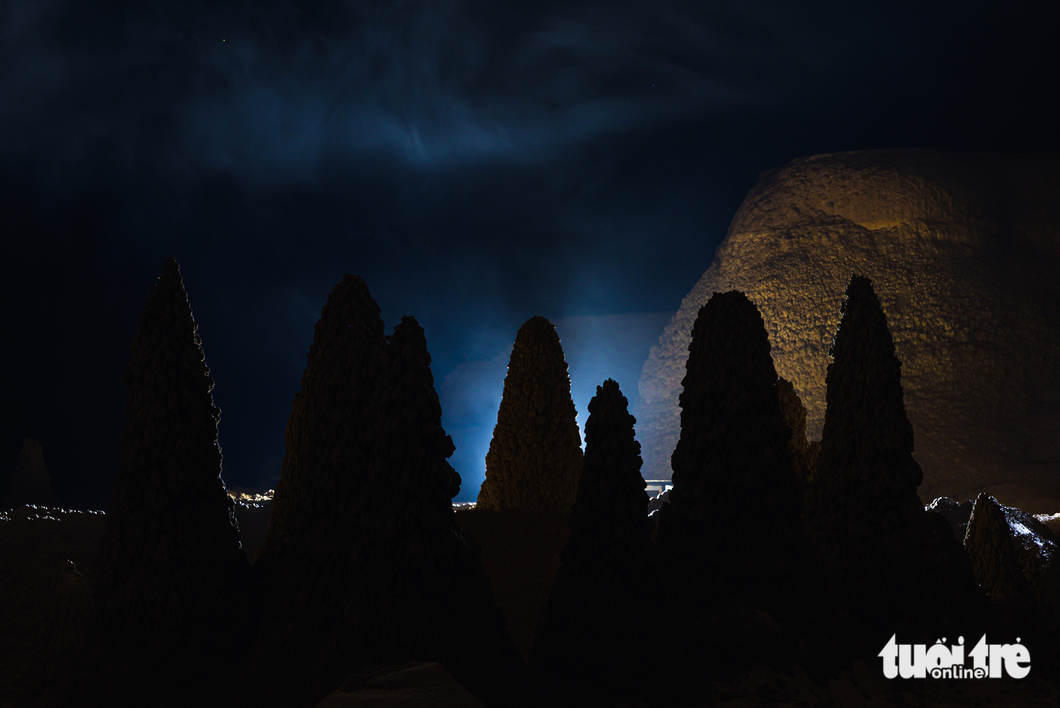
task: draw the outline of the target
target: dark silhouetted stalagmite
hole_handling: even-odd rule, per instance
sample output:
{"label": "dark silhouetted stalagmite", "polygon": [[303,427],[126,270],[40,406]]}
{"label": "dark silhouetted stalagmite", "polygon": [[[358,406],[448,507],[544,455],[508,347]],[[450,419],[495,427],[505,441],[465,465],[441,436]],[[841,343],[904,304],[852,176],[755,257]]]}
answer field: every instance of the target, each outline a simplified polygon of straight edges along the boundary
{"label": "dark silhouetted stalagmite", "polygon": [[693,603],[696,597],[735,598],[741,603],[776,611],[793,595],[790,585],[799,574],[805,556],[800,521],[802,494],[787,443],[790,433],[781,416],[777,386],[779,381],[772,363],[766,330],[755,306],[739,291],[715,295],[701,308],[694,326],[681,399],[681,437],[672,459],[674,486],[670,494],[670,504],[662,508],[657,543],[673,591]]}
{"label": "dark silhouetted stalagmite", "polygon": [[264,622],[248,663],[248,680],[241,689],[244,705],[307,706],[337,686],[363,656],[364,639],[353,629],[364,598],[360,588],[364,580],[357,556],[366,530],[360,511],[368,477],[372,450],[375,445],[381,383],[386,375],[385,341],[380,311],[362,278],[347,274],[329,295],[316,326],[300,390],[296,393],[284,438],[285,452],[266,541],[254,566],[260,589]]}
{"label": "dark silhouetted stalagmite", "polygon": [[229,667],[240,647],[231,635],[248,568],[230,498],[220,477],[222,459],[216,436],[220,412],[213,404],[211,379],[176,260],[168,258],[143,310],[123,379],[127,397],[119,463],[95,569],[97,618],[90,640],[104,664],[87,685],[104,693],[107,705],[150,699],[150,704],[203,699],[196,691],[217,689],[211,682]]}
{"label": "dark silhouetted stalagmite", "polygon": [[392,663],[421,659],[440,662],[451,674],[491,705],[513,705],[522,690],[522,662],[496,608],[488,579],[478,559],[478,552],[457,529],[451,499],[459,490],[460,478],[447,461],[455,447],[441,425],[441,405],[434,387],[424,330],[413,317],[404,317],[387,341],[387,375],[367,488],[360,509],[366,531],[361,552],[366,572],[367,603],[358,624],[362,637],[373,637],[378,644],[373,661]]}
{"label": "dark silhouetted stalagmite", "polygon": [[7,507],[13,509],[24,504],[52,506],[56,501],[40,444],[37,440],[26,439],[23,443],[11,481],[10,488],[6,501]]}
{"label": "dark silhouetted stalagmite", "polygon": [[287,447],[266,544],[254,569],[263,582],[263,610],[267,619],[248,664],[248,679],[240,689],[245,706],[310,706],[363,667],[418,660],[439,662],[483,699],[496,704],[518,685],[521,663],[507,634],[475,551],[457,531],[450,498],[459,487],[459,478],[446,459],[454,452],[451,439],[444,432],[423,331],[413,318],[407,318],[385,339],[378,308],[362,279],[347,274],[331,293],[316,326],[301,389],[295,398],[285,438]]}
{"label": "dark silhouetted stalagmite", "polygon": [[614,380],[606,380],[589,404],[589,417],[585,425],[586,452],[577,496],[570,518],[570,543],[561,551],[562,564],[550,592],[538,642],[531,659],[533,665],[561,681],[593,681],[628,700],[647,666],[653,632],[651,619],[644,611],[647,602],[658,597],[649,549],[651,525],[647,517],[648,498],[641,473],[640,447],[634,436],[635,418],[627,412],[628,402]]}
{"label": "dark silhouetted stalagmite", "polygon": [[827,372],[827,408],[816,475],[807,495],[806,522],[831,588],[856,615],[885,632],[894,632],[900,619],[926,630],[926,618],[948,622],[972,601],[971,569],[943,516],[923,509],[916,491],[923,475],[913,456],[913,431],[904,411],[901,368],[881,305],[868,278],[856,275],[850,280]]}
{"label": "dark silhouetted stalagmite", "polygon": [[486,460],[486,476],[479,493],[478,504],[485,509],[499,510],[513,508],[569,511],[576,495],[582,460],[581,441],[576,422],[576,411],[570,395],[570,380],[560,341],[553,325],[546,318],[538,316],[526,321],[518,331],[510,359],[497,421]]}

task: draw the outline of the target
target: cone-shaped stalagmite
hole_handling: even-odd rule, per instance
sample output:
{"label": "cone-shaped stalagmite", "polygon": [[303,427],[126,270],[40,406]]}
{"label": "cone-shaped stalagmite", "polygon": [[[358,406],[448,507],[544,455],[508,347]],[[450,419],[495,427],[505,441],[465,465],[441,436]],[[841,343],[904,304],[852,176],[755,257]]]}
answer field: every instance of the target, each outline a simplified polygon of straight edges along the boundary
{"label": "cone-shaped stalagmite", "polygon": [[39,441],[26,439],[19,454],[6,502],[7,507],[13,509],[25,504],[51,506],[57,504]]}
{"label": "cone-shaped stalagmite", "polygon": [[939,616],[970,601],[971,573],[966,559],[941,515],[924,511],[916,492],[923,475],[913,456],[913,432],[905,412],[901,382],[901,368],[881,305],[868,278],[855,275],[849,283],[827,373],[827,408],[816,475],[807,495],[806,522],[830,586],[858,616],[890,633],[900,618]]}
{"label": "cone-shaped stalagmite", "polygon": [[380,311],[362,278],[347,273],[330,293],[315,327],[300,390],[296,393],[284,438],[285,450],[266,542],[255,564],[255,574],[260,580],[263,626],[248,662],[248,674],[240,693],[244,706],[310,706],[335,687],[364,660],[363,640],[355,629],[362,602],[361,583],[365,580],[356,557],[366,530],[361,513],[380,408],[381,382],[386,376],[385,342]]}
{"label": "cone-shaped stalagmite", "polygon": [[439,661],[481,697],[495,701],[503,688],[515,685],[520,664],[473,548],[457,533],[450,498],[459,487],[459,478],[446,460],[453,452],[452,440],[444,433],[423,330],[408,317],[385,339],[378,309],[362,279],[348,274],[332,292],[318,322],[300,392],[296,395],[285,439],[287,448],[267,543],[256,566],[265,587],[264,607],[267,620],[248,665],[254,675],[242,687],[243,704],[257,706],[311,706],[353,673],[368,666],[418,660]]}
{"label": "cone-shaped stalagmite", "polygon": [[385,374],[384,328],[379,309],[362,278],[347,274],[330,294],[314,329],[314,339],[307,356],[307,363],[284,436],[285,454],[275,495],[266,544],[261,553],[262,568],[305,557],[307,544],[332,535],[336,544],[360,534],[359,522],[348,513],[366,485],[371,450],[375,443],[375,430],[381,379]]}
{"label": "cone-shaped stalagmite", "polygon": [[801,491],[787,443],[791,432],[782,420],[777,389],[778,378],[773,366],[767,333],[757,309],[741,292],[733,291],[714,295],[701,309],[694,326],[681,399],[681,437],[672,459],[674,486],[659,525],[658,546],[671,586],[679,593],[737,597],[743,602],[771,609],[791,591],[787,585],[802,563]]}
{"label": "cone-shaped stalagmite", "polygon": [[522,663],[495,604],[488,579],[474,549],[456,527],[451,498],[459,489],[459,476],[446,460],[454,451],[453,443],[442,427],[440,402],[434,387],[424,330],[414,318],[405,316],[387,341],[387,374],[367,487],[356,513],[364,519],[366,532],[357,555],[361,559],[366,601],[357,625],[363,639],[374,641],[372,662],[398,663],[415,659],[441,662],[452,675],[490,704],[509,705],[519,702],[512,692],[520,690]]}
{"label": "cone-shaped stalagmite", "polygon": [[497,421],[486,460],[486,476],[479,493],[478,504],[483,508],[497,510],[509,508],[569,510],[575,498],[582,462],[581,442],[570,392],[570,381],[560,341],[554,327],[546,318],[538,316],[526,321],[518,331],[510,359]]}
{"label": "cone-shaped stalagmite", "polygon": [[142,313],[123,380],[126,389],[125,426],[120,443],[120,459],[95,570],[97,578],[95,601],[98,618],[92,641],[107,651],[114,650],[128,677],[99,677],[116,684],[102,687],[112,701],[123,695],[134,702],[152,693],[176,700],[190,684],[173,679],[190,671],[208,685],[209,673],[221,670],[237,648],[228,632],[240,598],[247,567],[231,502],[220,477],[222,459],[216,436],[220,411],[213,405],[212,384],[176,260],[168,258]]}
{"label": "cone-shaped stalagmite", "polygon": [[643,612],[646,602],[659,596],[653,582],[657,575],[650,564],[649,541],[652,526],[647,517],[648,498],[641,473],[640,445],[634,438],[635,418],[627,412],[627,401],[614,380],[606,380],[589,404],[589,417],[585,425],[586,448],[584,466],[570,520],[570,541],[560,554],[563,562],[550,592],[540,636],[531,660],[537,667],[562,681],[592,681],[629,699],[632,682],[642,674],[652,632],[649,616]]}

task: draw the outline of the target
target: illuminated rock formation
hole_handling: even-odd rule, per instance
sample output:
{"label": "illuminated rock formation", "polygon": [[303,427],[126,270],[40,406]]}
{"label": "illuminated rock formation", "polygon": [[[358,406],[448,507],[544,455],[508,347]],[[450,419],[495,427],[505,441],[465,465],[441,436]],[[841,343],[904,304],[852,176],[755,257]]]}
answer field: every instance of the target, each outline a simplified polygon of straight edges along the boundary
{"label": "illuminated rock formation", "polygon": [[827,408],[816,473],[806,495],[805,522],[825,580],[838,599],[863,620],[882,629],[904,620],[913,624],[942,619],[952,620],[971,603],[973,584],[967,561],[942,514],[925,511],[916,493],[923,473],[912,455],[914,444],[913,431],[904,410],[901,368],[881,306],[868,278],[855,275],[848,286],[827,372]]}
{"label": "illuminated rock formation", "polygon": [[13,509],[24,504],[47,506],[54,506],[56,501],[40,444],[37,440],[25,439],[19,455],[6,501],[7,508]]}
{"label": "illuminated rock formation", "polygon": [[413,318],[404,318],[391,337],[384,337],[379,309],[361,278],[347,274],[331,293],[317,323],[300,392],[296,393],[285,437],[286,449],[266,543],[254,568],[263,583],[263,612],[267,619],[252,653],[240,698],[245,706],[311,706],[361,668],[416,660],[437,661],[489,704],[519,687],[520,661],[495,605],[475,549],[457,531],[450,499],[459,487],[459,478],[446,460],[454,450],[443,427],[423,331]]}
{"label": "illuminated rock formation", "polygon": [[543,317],[533,317],[520,327],[513,346],[494,433],[486,459],[486,476],[479,493],[477,504],[486,509],[499,510],[510,508],[569,511],[575,499],[582,462],[581,441],[570,391],[570,381],[560,341],[553,325]]}
{"label": "illuminated rock formation", "polygon": [[981,494],[975,501],[963,546],[972,560],[975,576],[983,591],[1002,608],[1023,618],[1046,623],[1054,628],[1060,621],[1060,566],[1057,562],[1060,544],[1052,531],[1032,515],[1010,507],[1003,506],[987,494]]}
{"label": "illuminated rock formation", "polygon": [[[168,258],[142,312],[123,380],[126,391],[125,424],[119,446],[119,463],[96,564],[95,608],[98,614],[91,641],[103,664],[92,683],[112,706],[119,697],[132,703],[162,697],[176,701],[192,686],[207,691],[238,650],[229,636],[248,570],[232,505],[220,476],[222,459],[216,436],[220,412],[213,404],[211,379],[176,260]],[[198,685],[176,680],[189,672],[203,679]],[[194,702],[202,697],[191,694],[183,697]]]}
{"label": "illuminated rock formation", "polygon": [[903,369],[906,406],[917,440],[916,458],[925,473],[920,493],[925,503],[942,495],[970,499],[985,488],[1001,500],[1034,511],[1051,512],[1060,507],[1060,367],[1055,365],[1060,346],[1060,161],[1057,155],[956,154],[925,149],[832,154],[803,158],[763,174],[734,217],[712,264],[684,301],[644,366],[639,388],[644,402],[639,427],[647,478],[665,478],[680,429],[678,400],[692,325],[698,311],[714,291],[741,289],[756,303],[765,321],[778,374],[791,381],[807,409],[809,438],[819,438],[824,420],[827,353],[838,321],[844,289],[852,271],[871,276],[889,321]]}
{"label": "illuminated rock formation", "polygon": [[586,447],[583,470],[569,523],[571,531],[568,545],[561,552],[562,563],[549,595],[538,642],[530,662],[563,682],[594,681],[629,701],[646,666],[654,629],[643,609],[647,601],[656,599],[659,593],[649,549],[651,525],[648,520],[646,484],[640,474],[641,460],[634,432],[635,418],[627,412],[628,403],[615,381],[607,379],[589,403],[589,417],[585,424]]}

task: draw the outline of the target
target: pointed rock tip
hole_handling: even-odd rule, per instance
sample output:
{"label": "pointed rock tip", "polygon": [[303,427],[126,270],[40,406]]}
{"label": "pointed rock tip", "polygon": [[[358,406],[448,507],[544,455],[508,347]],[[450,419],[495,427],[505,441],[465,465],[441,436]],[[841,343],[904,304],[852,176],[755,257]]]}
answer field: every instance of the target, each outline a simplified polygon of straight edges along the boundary
{"label": "pointed rock tip", "polygon": [[179,280],[181,279],[179,262],[171,255],[166,257],[164,262],[161,276],[162,278]]}
{"label": "pointed rock tip", "polygon": [[368,293],[368,287],[364,278],[358,275],[354,275],[349,273],[345,273],[340,281],[333,290],[334,293],[361,292]]}
{"label": "pointed rock tip", "polygon": [[602,384],[597,386],[596,393],[590,401],[588,408],[590,415],[599,410],[600,403],[605,401],[608,406],[619,406],[623,408],[628,408],[628,399],[622,394],[619,384],[614,379],[608,378]]}
{"label": "pointed rock tip", "polygon": [[517,341],[525,337],[530,337],[537,338],[543,335],[553,334],[558,338],[554,325],[546,318],[542,316],[534,316],[527,320],[519,329],[516,338]]}
{"label": "pointed rock tip", "polygon": [[848,298],[853,292],[870,292],[875,294],[871,279],[867,276],[859,273],[853,273],[848,284],[847,293]]}

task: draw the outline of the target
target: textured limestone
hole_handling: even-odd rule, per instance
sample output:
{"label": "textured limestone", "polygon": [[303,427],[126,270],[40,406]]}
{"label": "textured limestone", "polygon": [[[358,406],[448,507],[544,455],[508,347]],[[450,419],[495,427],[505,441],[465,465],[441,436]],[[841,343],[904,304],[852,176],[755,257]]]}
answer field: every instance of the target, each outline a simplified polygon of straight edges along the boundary
{"label": "textured limestone", "polygon": [[639,389],[645,405],[640,415],[645,477],[666,478],[679,431],[678,402],[692,323],[700,306],[716,291],[740,289],[756,303],[766,323],[778,374],[791,381],[806,408],[809,438],[819,438],[824,418],[825,372],[846,283],[854,271],[871,277],[887,315],[901,361],[907,408],[916,436],[916,458],[924,470],[923,501],[944,495],[971,499],[982,490],[1035,512],[1060,509],[1060,366],[1060,178],[1060,155],[959,154],[924,149],[831,154],[804,158],[763,174],[738,211],[712,264],[684,301],[644,365]]}
{"label": "textured limestone", "polygon": [[1056,536],[1047,526],[1033,516],[1014,508],[1001,505],[990,495],[982,494],[975,501],[963,546],[971,557],[976,579],[984,592],[1004,608],[1017,613],[1024,613],[1055,627],[1060,619],[1060,567],[1057,563],[1057,555],[1060,545]]}

